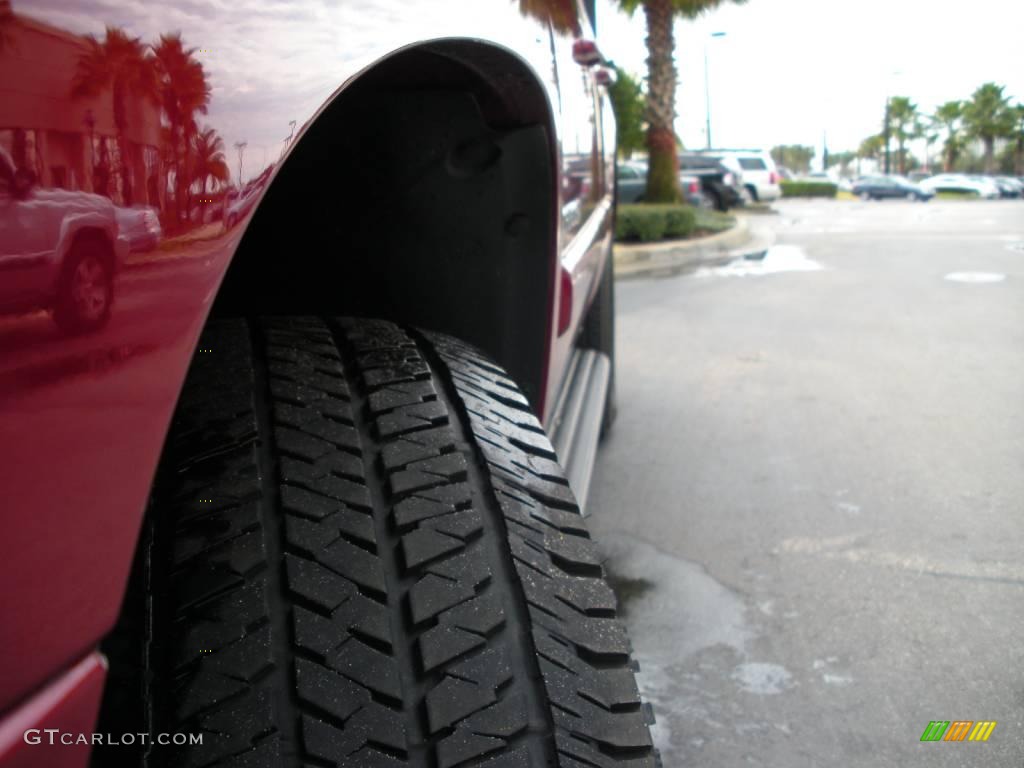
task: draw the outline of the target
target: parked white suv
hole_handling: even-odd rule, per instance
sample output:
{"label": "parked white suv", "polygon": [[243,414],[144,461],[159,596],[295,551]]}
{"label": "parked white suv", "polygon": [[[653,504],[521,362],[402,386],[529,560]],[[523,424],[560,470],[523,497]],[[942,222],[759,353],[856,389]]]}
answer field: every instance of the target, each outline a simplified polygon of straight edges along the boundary
{"label": "parked white suv", "polygon": [[752,201],[769,202],[781,198],[780,175],[773,160],[768,152],[759,150],[708,150],[700,153],[719,159],[730,171],[742,178],[743,188]]}
{"label": "parked white suv", "polygon": [[128,251],[128,242],[119,232],[113,203],[105,197],[84,192],[36,188],[34,175],[28,170],[16,168],[7,152],[0,148],[0,270],[5,278],[0,283],[0,314],[18,314],[43,308],[50,309],[58,326],[70,334],[100,329],[109,319],[114,298],[114,277]]}

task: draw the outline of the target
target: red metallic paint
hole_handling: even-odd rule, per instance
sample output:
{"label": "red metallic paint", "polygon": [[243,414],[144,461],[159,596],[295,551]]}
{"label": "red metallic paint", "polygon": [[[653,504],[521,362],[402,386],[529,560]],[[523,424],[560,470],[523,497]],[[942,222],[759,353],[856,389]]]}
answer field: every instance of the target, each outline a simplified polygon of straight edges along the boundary
{"label": "red metallic paint", "polygon": [[[106,673],[104,661],[100,654],[94,653],[83,659],[20,707],[15,714],[0,722],[0,764],[5,768],[83,768],[88,762],[91,747],[75,742],[82,733],[90,740]],[[47,729],[59,729],[60,733],[46,733]]]}
{"label": "red metallic paint", "polygon": [[[177,398],[207,314],[246,227],[274,173],[323,106],[370,67],[404,47],[431,40],[466,39],[511,49],[530,66],[551,107],[563,173],[556,277],[563,267],[571,277],[570,327],[576,329],[595,291],[610,244],[613,122],[592,76],[573,61],[573,38],[523,16],[512,0],[446,0],[430,3],[396,0],[339,9],[326,21],[312,8],[263,10],[243,4],[229,13],[194,3],[125,8],[108,19],[89,10],[106,6],[43,0],[9,6],[0,0],[0,89],[0,143],[19,166],[33,169],[37,190],[65,187],[85,196],[104,191],[117,204],[139,203],[159,209],[164,225],[156,248],[126,255],[118,243],[110,319],[90,333],[68,333],[53,322],[53,278],[34,283],[44,288],[23,302],[7,302],[1,290],[25,264],[67,259],[67,242],[37,237],[39,226],[25,224],[25,201],[13,196],[13,179],[0,182],[0,575],[0,735],[48,702],[63,726],[89,727],[102,676],[94,654],[57,679],[58,671],[93,651],[116,619],[150,488]],[[213,84],[207,113],[196,115],[224,139],[224,166],[195,186],[190,208],[172,175],[177,141],[157,100],[130,98],[119,119],[109,83],[90,95],[72,95],[71,82],[77,63],[89,50],[84,34],[102,37],[109,23],[148,43],[178,29]],[[548,298],[549,335],[543,401],[553,403],[572,350],[574,333],[557,334],[553,292]],[[5,768],[37,753],[11,748],[0,761]],[[229,227],[226,187],[241,188]],[[178,197],[191,214],[183,218],[171,197]],[[246,36],[234,33],[245,21]]]}

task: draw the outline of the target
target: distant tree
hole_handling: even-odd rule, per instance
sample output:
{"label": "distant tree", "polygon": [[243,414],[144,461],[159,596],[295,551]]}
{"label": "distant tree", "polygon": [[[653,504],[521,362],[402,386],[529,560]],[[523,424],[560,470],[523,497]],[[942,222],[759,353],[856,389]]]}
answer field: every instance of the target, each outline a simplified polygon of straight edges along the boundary
{"label": "distant tree", "polygon": [[610,98],[616,119],[618,149],[621,156],[628,159],[634,152],[643,148],[645,143],[644,126],[644,96],[640,84],[623,69],[616,67],[616,81],[609,89]]}
{"label": "distant tree", "polygon": [[125,205],[131,205],[134,199],[128,167],[129,149],[127,137],[129,101],[156,101],[156,82],[153,62],[140,38],[133,38],[117,27],[107,26],[103,41],[91,35],[86,37],[87,49],[78,58],[71,85],[71,98],[93,98],[110,88],[114,121],[117,132],[123,197]]}
{"label": "distant tree", "polygon": [[1024,104],[1017,104],[1011,108],[1011,112],[1013,120],[1013,126],[1010,133],[1012,152],[1012,175],[1019,176],[1024,176]]}
{"label": "distant tree", "polygon": [[985,163],[984,156],[972,151],[969,146],[965,147],[958,156],[955,164],[952,170],[959,173],[977,174],[985,172]]}
{"label": "distant tree", "polygon": [[[856,154],[859,159],[871,160],[876,162],[880,161],[884,154],[885,142],[885,137],[881,134],[875,134],[864,139],[859,146]],[[858,165],[858,173],[860,173],[859,163]]]}
{"label": "distant tree", "polygon": [[580,27],[575,0],[518,0],[520,12],[525,16],[533,17],[550,24],[557,33],[579,35]]}
{"label": "distant tree", "polygon": [[955,100],[942,103],[931,117],[940,134],[944,135],[943,144],[943,171],[952,172],[964,147],[963,122],[964,102]]}
{"label": "distant tree", "polygon": [[898,153],[898,166],[900,175],[906,173],[906,142],[914,137],[918,118],[918,108],[908,97],[896,96],[889,99],[888,112],[889,129],[897,141]]}
{"label": "distant tree", "polygon": [[926,172],[931,170],[933,153],[932,148],[940,137],[939,127],[932,116],[928,115],[920,115],[914,130],[913,137],[918,139],[922,139],[925,143],[925,160],[923,168]]}
{"label": "distant tree", "polygon": [[851,151],[843,151],[839,152],[830,152],[828,156],[828,168],[839,167],[841,173],[845,173],[849,165],[856,160],[858,156],[857,152]]}
{"label": "distant tree", "polygon": [[194,178],[201,182],[200,193],[205,194],[208,189],[208,182],[211,178],[214,182],[226,183],[230,175],[224,153],[224,145],[223,141],[213,128],[206,127],[198,131],[193,138],[194,168]]}
{"label": "distant tree", "polygon": [[[674,126],[677,73],[674,61],[674,21],[677,16],[691,20],[721,4],[727,0],[618,0],[621,7],[631,15],[639,7],[643,7],[648,32],[647,41],[648,54],[647,103],[646,118],[648,123],[647,136],[648,162],[649,166],[645,199],[652,202],[674,202],[681,198],[678,175],[678,159]],[[730,0],[739,4],[745,0]]]}
{"label": "distant tree", "polygon": [[194,58],[195,49],[186,48],[179,33],[162,35],[158,43],[152,47],[157,76],[159,94],[162,107],[169,124],[170,154],[173,164],[175,180],[175,219],[188,218],[189,190],[196,176],[192,161],[192,151],[197,130],[197,114],[206,114],[211,92],[202,64]]}
{"label": "distant tree", "polygon": [[801,145],[780,145],[772,148],[770,153],[777,166],[785,167],[797,173],[805,173],[809,171],[811,161],[815,155],[815,151],[813,147]]}
{"label": "distant tree", "polygon": [[966,130],[971,137],[980,140],[984,147],[984,167],[987,174],[994,171],[994,151],[996,139],[1007,137],[1013,132],[1014,118],[1010,108],[1009,100],[1004,94],[1004,87],[990,82],[984,84],[977,89],[964,107],[963,119]]}

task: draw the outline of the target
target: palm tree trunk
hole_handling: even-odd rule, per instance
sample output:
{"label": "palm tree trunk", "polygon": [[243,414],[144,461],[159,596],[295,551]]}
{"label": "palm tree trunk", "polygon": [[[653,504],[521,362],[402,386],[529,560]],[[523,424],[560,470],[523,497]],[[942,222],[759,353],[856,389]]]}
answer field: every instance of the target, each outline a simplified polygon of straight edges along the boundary
{"label": "palm tree trunk", "polygon": [[117,135],[118,155],[118,170],[121,182],[122,204],[126,206],[131,206],[133,202],[132,186],[128,159],[127,118],[125,100],[125,87],[115,80],[112,90],[113,108],[113,114]]}
{"label": "palm tree trunk", "polygon": [[899,171],[901,175],[905,175],[906,170],[905,165],[906,165],[905,146],[903,139],[900,139],[898,144],[899,148]]}
{"label": "palm tree trunk", "polygon": [[181,173],[181,163],[178,142],[179,128],[173,114],[170,119],[171,150],[173,159],[174,179],[174,192],[173,217],[175,228],[180,225],[181,217],[180,183]]}
{"label": "palm tree trunk", "polygon": [[990,174],[994,172],[994,137],[984,137],[983,139],[984,143],[985,171]]}
{"label": "palm tree trunk", "polygon": [[678,161],[674,128],[676,76],[674,61],[673,14],[671,0],[644,0],[644,9],[648,31],[648,72],[647,118],[649,122],[646,145],[649,151],[646,202],[677,202],[681,197],[678,178]]}

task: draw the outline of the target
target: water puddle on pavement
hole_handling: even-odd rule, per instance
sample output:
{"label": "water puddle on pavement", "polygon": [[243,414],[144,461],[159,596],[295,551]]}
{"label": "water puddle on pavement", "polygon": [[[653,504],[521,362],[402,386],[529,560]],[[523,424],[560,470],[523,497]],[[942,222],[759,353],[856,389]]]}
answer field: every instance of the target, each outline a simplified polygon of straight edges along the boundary
{"label": "water puddle on pavement", "polygon": [[[800,684],[785,666],[752,657],[758,633],[746,620],[758,609],[746,606],[747,598],[715,579],[701,564],[669,554],[648,543],[622,532],[604,531],[600,540],[607,576],[618,597],[620,614],[628,627],[638,665],[637,680],[643,698],[653,705],[656,721],[651,733],[666,765],[699,763],[702,751],[711,743],[749,730],[784,728],[766,720],[757,700],[789,692]],[[761,604],[755,618],[772,615],[772,605]]]}
{"label": "water puddle on pavement", "polygon": [[606,558],[605,565],[609,580],[620,601],[620,610],[629,627],[638,655],[658,658],[667,663],[679,661],[702,649],[721,644],[726,645],[742,653],[751,633],[744,620],[744,604],[740,595],[718,582],[700,565],[662,552],[647,543],[623,534],[604,535],[601,548]]}
{"label": "water puddle on pavement", "polygon": [[820,271],[825,268],[819,263],[808,258],[802,248],[792,245],[775,245],[763,251],[736,259],[723,266],[713,267],[702,267],[694,274],[699,277],[718,276],[732,277],[761,276],[789,272],[803,272]]}
{"label": "water puddle on pavement", "polygon": [[977,284],[985,284],[1002,282],[1006,279],[1006,275],[1001,273],[983,272],[953,272],[945,275],[944,279],[948,281],[955,282]]}
{"label": "water puddle on pavement", "polygon": [[668,554],[647,543],[626,534],[605,532],[600,540],[607,577],[618,598],[620,615],[627,624],[638,665],[637,680],[643,697],[653,705],[656,718],[651,734],[667,765],[699,745],[688,744],[687,724],[717,719],[709,711],[707,676],[721,683],[729,681],[729,669],[744,656],[746,645],[754,635],[744,620],[745,605],[741,596],[713,578],[701,565]]}
{"label": "water puddle on pavement", "polygon": [[781,693],[793,685],[792,677],[788,671],[780,665],[767,663],[746,663],[738,665],[731,676],[744,691],[762,695],[772,695]]}

